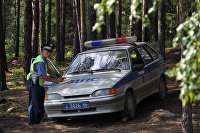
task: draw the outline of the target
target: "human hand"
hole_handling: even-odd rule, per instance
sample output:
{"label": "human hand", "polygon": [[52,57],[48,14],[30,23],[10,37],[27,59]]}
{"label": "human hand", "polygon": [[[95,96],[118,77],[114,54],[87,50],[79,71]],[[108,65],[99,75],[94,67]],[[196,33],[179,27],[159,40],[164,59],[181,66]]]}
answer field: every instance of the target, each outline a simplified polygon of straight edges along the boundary
{"label": "human hand", "polygon": [[57,82],[64,82],[62,81],[66,78],[64,77],[59,77],[61,78],[57,78]]}

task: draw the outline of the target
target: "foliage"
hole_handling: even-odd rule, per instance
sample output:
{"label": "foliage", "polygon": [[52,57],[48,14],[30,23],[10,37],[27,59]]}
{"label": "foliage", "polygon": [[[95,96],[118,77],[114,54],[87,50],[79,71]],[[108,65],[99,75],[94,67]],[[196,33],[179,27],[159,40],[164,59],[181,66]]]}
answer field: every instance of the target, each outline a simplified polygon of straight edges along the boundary
{"label": "foliage", "polygon": [[195,102],[199,100],[200,100],[200,95],[199,91],[200,85],[200,78],[199,80],[200,74],[200,34],[199,30],[200,24],[200,12],[194,12],[191,17],[187,18],[187,19],[184,23],[180,24],[178,28],[177,29],[177,35],[175,39],[174,37],[173,44],[174,48],[180,44],[184,47],[183,56],[183,57],[180,62],[176,65],[176,68],[173,68],[170,72],[170,70],[167,71],[167,75],[171,77],[176,75],[176,79],[181,81],[181,92],[180,97],[183,101],[183,105],[184,107],[187,102]]}
{"label": "foliage", "polygon": [[[101,25],[104,25],[105,23],[104,18],[105,20],[104,16],[107,11],[109,15],[114,11],[114,9],[113,4],[119,2],[116,0],[102,0],[101,3],[97,3],[94,5],[94,9],[96,10],[97,17],[97,21],[93,27],[93,31],[96,30],[99,32],[101,31]],[[133,17],[137,19],[137,20],[141,19],[142,19],[142,21],[147,23],[144,23],[144,26],[149,26],[149,19],[148,15],[155,11],[156,7],[156,4],[161,0],[154,0],[153,3],[152,7],[150,9],[149,7],[148,13],[144,16],[143,20],[141,17],[142,12],[139,7],[143,0],[132,0],[131,3],[131,10],[130,19],[129,17],[130,21]]]}
{"label": "foliage", "polygon": [[93,28],[93,31],[96,30],[99,32],[101,31],[101,25],[104,25],[105,24],[104,20],[104,18],[105,20],[104,15],[107,11],[109,15],[113,12],[114,9],[113,4],[115,1],[116,0],[102,0],[101,3],[96,3],[94,6],[94,8],[97,12],[97,24],[96,22]]}
{"label": "foliage", "polygon": [[[15,10],[15,1],[11,0],[7,0],[9,1],[5,1],[5,7],[6,23],[6,30],[5,41],[5,45],[7,56],[8,58],[12,58],[15,52],[16,35],[16,24],[17,16],[15,15],[15,11],[17,14],[17,7]],[[19,40],[20,44],[20,53],[19,53],[22,58],[23,55],[23,49],[22,44],[23,46],[24,26],[24,1],[21,1],[20,4],[20,36]]]}

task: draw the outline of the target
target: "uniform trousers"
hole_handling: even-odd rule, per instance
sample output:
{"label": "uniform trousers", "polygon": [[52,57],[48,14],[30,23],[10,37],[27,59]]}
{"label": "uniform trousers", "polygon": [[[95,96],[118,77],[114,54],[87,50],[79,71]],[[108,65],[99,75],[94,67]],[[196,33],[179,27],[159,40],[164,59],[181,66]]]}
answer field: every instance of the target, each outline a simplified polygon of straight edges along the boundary
{"label": "uniform trousers", "polygon": [[28,109],[29,121],[29,125],[38,124],[43,117],[44,115],[45,110],[44,109],[44,100],[45,92],[44,87],[39,85],[39,83],[38,81],[35,85],[30,78],[27,82],[27,88],[29,92],[29,105]]}

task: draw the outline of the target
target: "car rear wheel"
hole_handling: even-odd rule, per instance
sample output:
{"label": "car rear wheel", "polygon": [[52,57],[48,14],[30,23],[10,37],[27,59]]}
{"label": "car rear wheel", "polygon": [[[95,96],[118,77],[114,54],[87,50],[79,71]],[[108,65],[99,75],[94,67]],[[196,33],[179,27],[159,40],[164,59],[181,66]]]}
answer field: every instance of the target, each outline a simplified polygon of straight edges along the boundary
{"label": "car rear wheel", "polygon": [[166,100],[167,94],[167,90],[166,81],[164,76],[161,76],[159,86],[159,95],[160,99],[164,100],[165,98]]}
{"label": "car rear wheel", "polygon": [[124,118],[133,119],[135,117],[136,113],[136,104],[133,93],[130,91],[128,91],[125,96],[125,103],[124,107],[123,116]]}

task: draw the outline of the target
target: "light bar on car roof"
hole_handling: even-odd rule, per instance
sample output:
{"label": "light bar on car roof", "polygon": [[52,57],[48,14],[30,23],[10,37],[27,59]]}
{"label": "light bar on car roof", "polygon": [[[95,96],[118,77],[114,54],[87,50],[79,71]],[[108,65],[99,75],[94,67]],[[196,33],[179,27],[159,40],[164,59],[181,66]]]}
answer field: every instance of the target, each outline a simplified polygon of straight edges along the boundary
{"label": "light bar on car roof", "polygon": [[137,39],[137,37],[135,36],[130,36],[132,37],[128,37],[114,38],[108,39],[98,40],[92,41],[88,41],[84,43],[85,47],[89,48],[98,47],[108,46],[111,45],[116,44],[131,43],[135,42]]}

